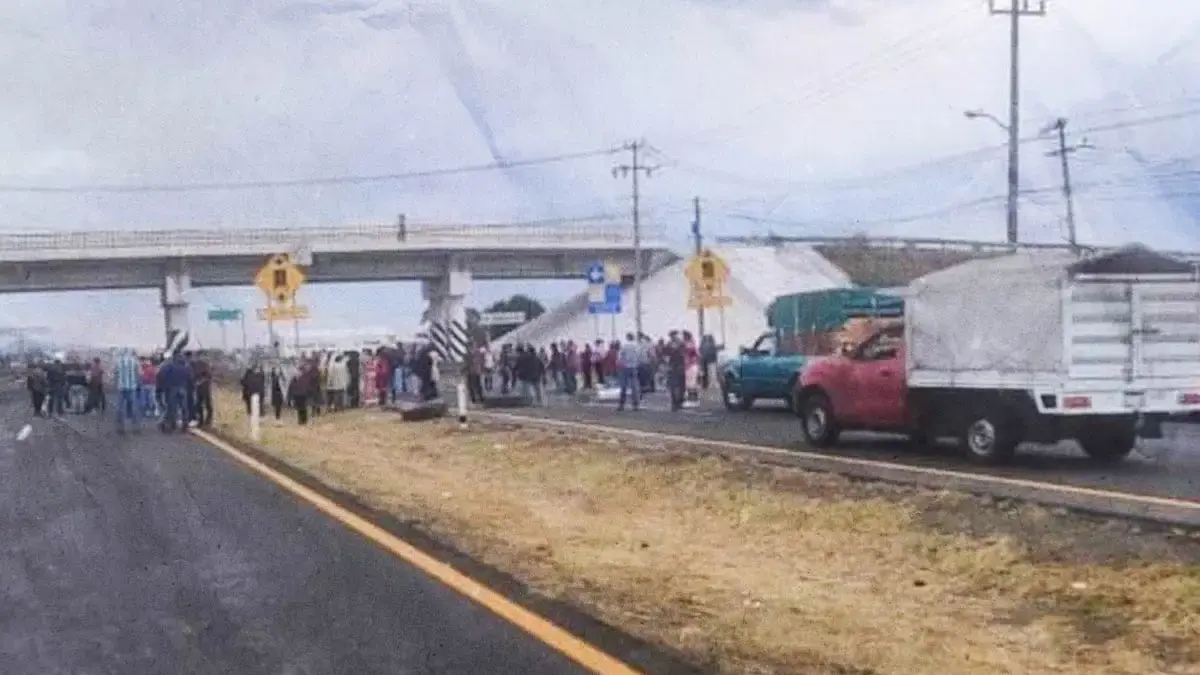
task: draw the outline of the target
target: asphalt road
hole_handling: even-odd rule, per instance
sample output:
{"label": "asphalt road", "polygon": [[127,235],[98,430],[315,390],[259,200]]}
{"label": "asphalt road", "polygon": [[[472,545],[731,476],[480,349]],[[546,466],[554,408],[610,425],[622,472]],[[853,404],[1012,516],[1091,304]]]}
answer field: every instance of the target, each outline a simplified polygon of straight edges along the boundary
{"label": "asphalt road", "polygon": [[21,442],[15,436],[27,421],[23,406],[0,405],[0,673],[15,675],[170,673],[208,674],[253,673],[288,675],[435,673],[579,673],[584,671],[557,652],[244,469],[231,458],[189,436],[162,436],[156,430],[121,438],[87,418],[71,418],[75,431],[58,422],[33,420],[33,435]]}
{"label": "asphalt road", "polygon": [[[894,437],[875,434],[847,434],[840,448],[819,452],[908,464],[994,474],[1048,482],[1181,499],[1200,499],[1200,426],[1171,425],[1166,430],[1167,439],[1144,441],[1138,452],[1116,467],[1101,467],[1089,461],[1081,450],[1068,443],[1052,448],[1034,446],[1021,449],[1013,465],[1001,468],[983,468],[970,465],[952,447],[912,451]],[[549,396],[547,408],[518,408],[511,413],[623,427],[631,429],[815,452],[804,444],[798,420],[788,410],[762,402],[747,412],[729,412],[713,396],[703,400],[698,408],[671,412],[663,393],[649,395],[642,411],[615,412],[615,404],[603,402],[582,403],[559,396]]]}

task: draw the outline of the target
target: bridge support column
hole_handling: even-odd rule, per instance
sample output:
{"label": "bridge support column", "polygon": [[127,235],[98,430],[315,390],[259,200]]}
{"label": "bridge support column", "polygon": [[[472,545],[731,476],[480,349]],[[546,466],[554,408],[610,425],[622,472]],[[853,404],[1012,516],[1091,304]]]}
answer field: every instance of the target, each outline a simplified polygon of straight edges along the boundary
{"label": "bridge support column", "polygon": [[452,260],[442,278],[423,280],[423,295],[428,304],[429,337],[440,357],[445,361],[462,362],[472,346],[467,323],[465,297],[472,289],[473,281],[470,269],[463,261]]}
{"label": "bridge support column", "polygon": [[189,307],[186,295],[191,289],[190,275],[182,261],[175,261],[167,265],[160,296],[165,319],[166,341],[166,350],[171,351],[183,348],[188,342],[190,330],[189,325]]}

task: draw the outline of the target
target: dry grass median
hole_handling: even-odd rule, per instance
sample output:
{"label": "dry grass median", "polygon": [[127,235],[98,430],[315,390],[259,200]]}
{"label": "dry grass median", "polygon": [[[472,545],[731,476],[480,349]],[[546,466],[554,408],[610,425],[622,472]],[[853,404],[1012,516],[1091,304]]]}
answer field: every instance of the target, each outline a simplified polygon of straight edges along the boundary
{"label": "dry grass median", "polygon": [[[517,577],[545,595],[559,598],[635,635],[682,650],[697,662],[731,673],[950,675],[1080,673],[1200,673],[1200,541],[1191,532],[1169,532],[955,494],[848,481],[842,478],[690,454],[684,448],[591,437],[510,425],[476,424],[466,432],[447,422],[406,423],[390,414],[356,411],[320,418],[308,428],[267,422],[261,446],[276,457],[403,519],[417,520],[430,534]],[[245,438],[245,422],[239,413],[218,420],[223,432]],[[236,401],[223,393],[220,410],[237,410]]]}

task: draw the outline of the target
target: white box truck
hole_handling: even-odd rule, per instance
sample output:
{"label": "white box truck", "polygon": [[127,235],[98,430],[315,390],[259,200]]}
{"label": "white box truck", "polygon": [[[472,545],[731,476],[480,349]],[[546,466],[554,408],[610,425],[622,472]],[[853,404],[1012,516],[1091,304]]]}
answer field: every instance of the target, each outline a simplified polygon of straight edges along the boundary
{"label": "white box truck", "polygon": [[904,292],[904,326],[875,336],[853,353],[811,364],[803,374],[796,397],[810,443],[829,446],[843,429],[898,431],[923,439],[955,436],[970,459],[991,464],[1009,459],[1021,442],[1048,443],[1074,438],[1092,458],[1102,461],[1120,461],[1134,448],[1139,428],[1153,430],[1167,417],[1200,411],[1200,282],[1195,265],[1135,246],[1110,253],[1083,257],[1064,251],[1026,251],[962,264],[915,280]]}

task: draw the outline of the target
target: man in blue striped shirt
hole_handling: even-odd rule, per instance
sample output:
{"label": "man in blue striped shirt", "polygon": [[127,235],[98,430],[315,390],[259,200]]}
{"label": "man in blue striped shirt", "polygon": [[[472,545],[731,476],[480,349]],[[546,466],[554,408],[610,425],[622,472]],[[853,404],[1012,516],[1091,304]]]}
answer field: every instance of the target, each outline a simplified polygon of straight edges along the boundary
{"label": "man in blue striped shirt", "polygon": [[123,349],[118,356],[113,370],[116,387],[118,391],[118,404],[116,410],[117,432],[125,433],[127,423],[136,428],[140,426],[140,413],[138,405],[138,395],[140,388],[140,365],[132,349]]}

